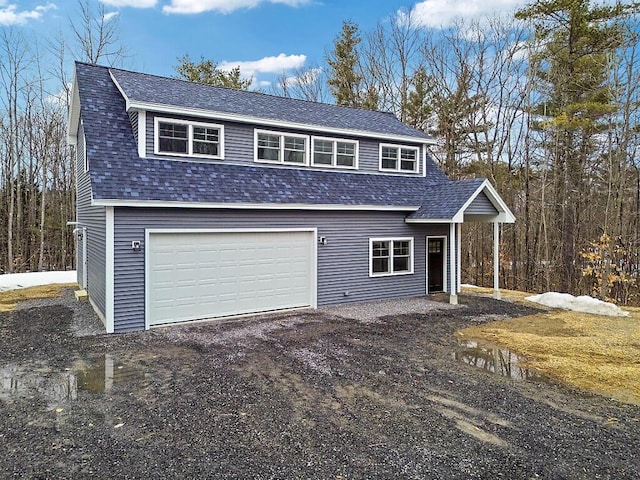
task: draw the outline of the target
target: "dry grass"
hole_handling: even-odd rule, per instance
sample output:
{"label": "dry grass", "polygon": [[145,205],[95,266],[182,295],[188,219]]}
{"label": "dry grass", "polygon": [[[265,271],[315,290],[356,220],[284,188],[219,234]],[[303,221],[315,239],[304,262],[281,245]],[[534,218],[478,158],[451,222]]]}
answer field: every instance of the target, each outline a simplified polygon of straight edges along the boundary
{"label": "dry grass", "polygon": [[67,288],[76,288],[78,287],[76,283],[71,283],[67,284],[56,284],[30,287],[2,292],[0,292],[0,312],[4,312],[13,310],[19,302],[33,299],[48,298],[54,298],[62,295],[62,291]]}
{"label": "dry grass", "polygon": [[[480,338],[500,344],[526,357],[526,366],[567,384],[624,402],[640,405],[640,308],[624,308],[632,313],[630,317],[607,317],[561,310],[549,310],[540,314],[490,323],[461,330],[457,334],[466,338]],[[526,304],[523,298],[529,294],[523,292],[503,291],[503,298]],[[482,294],[491,293],[491,289],[468,289],[468,293]]]}

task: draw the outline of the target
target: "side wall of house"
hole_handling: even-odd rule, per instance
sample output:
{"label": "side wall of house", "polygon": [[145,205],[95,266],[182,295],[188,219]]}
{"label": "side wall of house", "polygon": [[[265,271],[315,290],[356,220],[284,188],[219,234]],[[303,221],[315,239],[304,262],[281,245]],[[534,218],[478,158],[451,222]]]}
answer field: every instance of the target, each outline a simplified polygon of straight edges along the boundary
{"label": "side wall of house", "polygon": [[[253,229],[266,228],[317,228],[318,236],[326,237],[327,245],[318,245],[317,274],[318,306],[408,296],[424,295],[426,291],[426,235],[448,235],[448,225],[406,224],[404,212],[377,212],[229,210],[144,208],[115,208],[114,217],[115,238],[114,259],[114,331],[119,332],[144,329],[145,276],[144,252],[145,228]],[[369,277],[369,239],[376,237],[414,237],[414,274],[380,277]],[[142,243],[141,251],[132,251],[131,242],[136,240]]]}
{"label": "side wall of house", "polygon": [[[170,160],[172,156],[154,155],[155,127],[155,117],[170,118],[219,124],[224,126],[224,163],[259,165],[261,164],[254,162],[254,129],[286,133],[303,134],[311,136],[316,135],[328,138],[336,138],[358,141],[359,148],[358,160],[358,172],[379,173],[379,146],[381,142],[370,138],[324,134],[300,130],[282,129],[274,127],[268,127],[230,122],[219,122],[198,118],[161,114],[155,114],[149,111],[146,116],[146,154],[150,157],[164,158]],[[420,154],[418,159],[419,165],[418,172],[410,175],[421,175],[423,162],[423,146],[418,143],[412,145],[419,148]],[[309,168],[339,172],[354,172],[354,170],[312,166],[295,168]],[[139,128],[137,124],[138,118],[131,117],[135,132]],[[199,158],[189,158],[190,161],[211,161],[215,162],[221,160],[210,160]],[[399,142],[382,142],[394,144]]]}
{"label": "side wall of house", "polygon": [[[84,230],[87,236],[86,240],[87,250],[87,285],[84,286],[92,303],[100,315],[105,316],[105,211],[104,207],[95,207],[90,204],[92,199],[90,176],[91,160],[89,155],[89,171],[85,170],[85,157],[86,153],[84,131],[81,123],[79,128],[76,152],[76,212],[79,232]],[[81,260],[84,256],[82,239],[78,238],[78,279],[82,279],[84,266]]]}

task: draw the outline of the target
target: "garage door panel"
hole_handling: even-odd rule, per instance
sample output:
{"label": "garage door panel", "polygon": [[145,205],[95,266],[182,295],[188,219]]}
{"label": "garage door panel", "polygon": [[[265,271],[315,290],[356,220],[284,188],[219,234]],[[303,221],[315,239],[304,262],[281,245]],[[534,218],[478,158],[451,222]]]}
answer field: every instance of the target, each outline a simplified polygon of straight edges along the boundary
{"label": "garage door panel", "polygon": [[148,315],[149,325],[297,307],[311,306],[313,295],[312,267],[315,236],[310,232],[250,232],[170,233],[152,232],[149,237],[148,274]]}

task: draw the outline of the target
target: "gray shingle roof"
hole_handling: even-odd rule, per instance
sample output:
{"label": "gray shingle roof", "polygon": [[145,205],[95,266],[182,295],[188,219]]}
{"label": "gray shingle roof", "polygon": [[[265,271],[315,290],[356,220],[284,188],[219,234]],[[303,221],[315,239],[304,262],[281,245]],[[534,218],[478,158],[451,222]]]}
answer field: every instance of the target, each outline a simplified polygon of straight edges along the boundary
{"label": "gray shingle roof", "polygon": [[418,140],[430,139],[429,136],[400,122],[393,114],[368,110],[307,101],[264,94],[210,86],[197,83],[116,69],[111,69],[112,74],[130,101],[149,103],[243,115],[274,121],[281,121],[307,125],[414,137]]}
{"label": "gray shingle roof", "polygon": [[148,201],[271,204],[305,204],[395,207],[413,209],[422,205],[412,218],[451,218],[475,190],[481,180],[451,182],[429,158],[426,177],[331,172],[318,170],[256,166],[232,165],[221,162],[191,162],[139,157],[124,99],[111,79],[108,68],[77,64],[76,73],[89,160],[93,200]]}

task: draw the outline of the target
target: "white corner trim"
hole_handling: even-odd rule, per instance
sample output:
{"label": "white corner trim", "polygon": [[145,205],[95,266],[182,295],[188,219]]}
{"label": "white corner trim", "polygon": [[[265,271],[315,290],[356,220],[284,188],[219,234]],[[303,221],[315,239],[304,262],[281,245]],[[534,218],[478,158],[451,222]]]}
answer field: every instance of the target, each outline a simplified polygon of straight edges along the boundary
{"label": "white corner trim", "polygon": [[140,158],[144,158],[147,156],[146,153],[146,111],[140,110],[138,113],[138,154]]}
{"label": "white corner trim", "polygon": [[115,275],[114,268],[114,243],[115,239],[114,222],[114,208],[108,205],[105,210],[106,214],[105,263],[105,325],[107,333],[114,333],[114,279]]}

